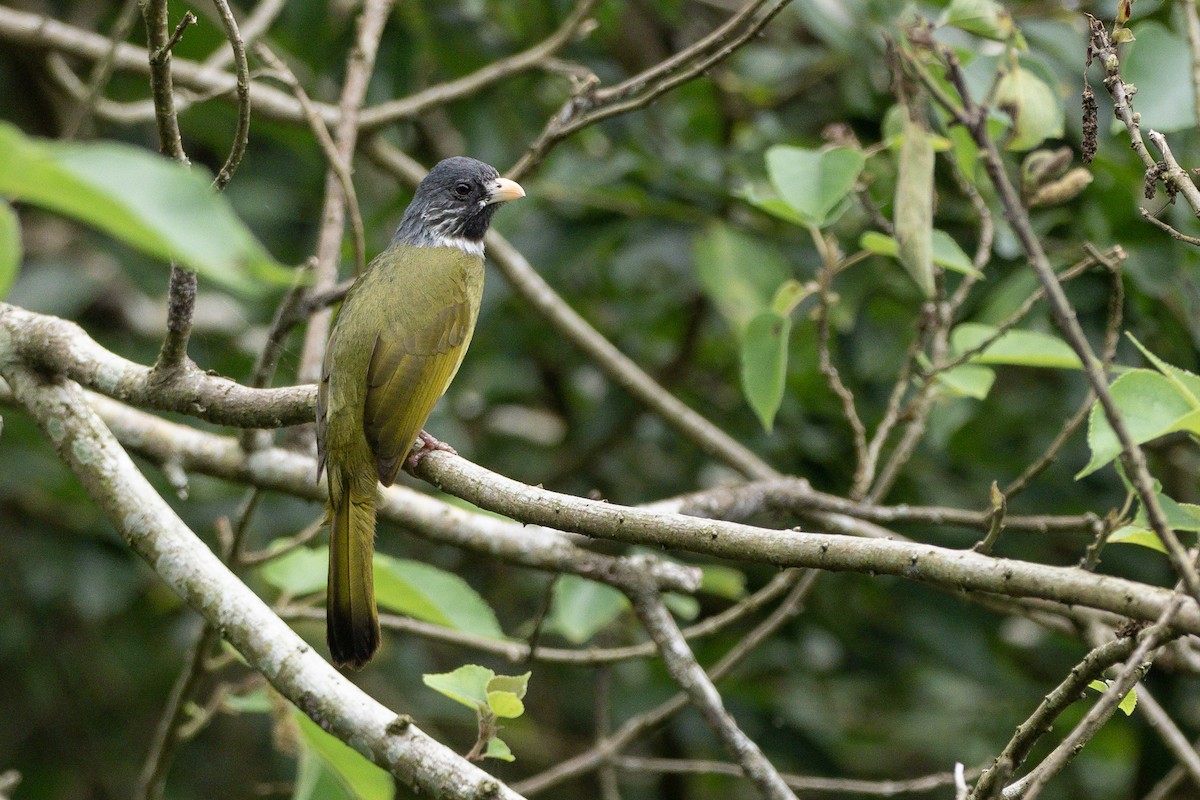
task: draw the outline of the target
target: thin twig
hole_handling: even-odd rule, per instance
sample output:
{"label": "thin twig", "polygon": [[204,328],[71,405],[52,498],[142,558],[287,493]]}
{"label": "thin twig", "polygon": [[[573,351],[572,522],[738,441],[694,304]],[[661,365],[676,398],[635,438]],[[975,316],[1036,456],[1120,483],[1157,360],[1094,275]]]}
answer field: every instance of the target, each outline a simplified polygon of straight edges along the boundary
{"label": "thin twig", "polygon": [[[1138,210],[1140,216],[1146,221],[1162,230],[1175,239],[1189,245],[1200,247],[1200,238],[1188,235],[1183,233],[1151,213],[1145,207],[1139,207]],[[1186,4],[1190,7],[1190,3]]]}
{"label": "thin twig", "polygon": [[762,15],[755,16],[771,0],[752,0],[710,34],[664,61],[611,87],[597,89],[594,85],[585,84],[552,116],[538,136],[507,174],[516,179],[533,169],[559,141],[580,130],[602,120],[646,106],[663,93],[702,74],[733,53],[756,36],[791,0],[775,0]]}
{"label": "thin twig", "polygon": [[[1103,353],[1101,358],[1104,371],[1108,372],[1114,363],[1123,318],[1124,290],[1121,265],[1125,256],[1123,249],[1115,247],[1104,253],[1092,252],[1093,256],[1110,270],[1112,287],[1110,291]],[[1010,499],[1025,489],[1034,478],[1056,461],[1060,451],[1088,417],[1095,401],[1095,393],[1090,389],[1071,418],[1067,421],[1039,459],[1032,463],[1004,489],[1004,495]],[[1099,542],[1095,553],[1091,553],[1090,557],[1097,557],[1104,542]]]}
{"label": "thin twig", "polygon": [[731,756],[739,765],[764,798],[771,800],[796,800],[793,793],[755,742],[748,737],[725,708],[720,694],[696,659],[654,585],[648,581],[630,581],[626,590],[635,612],[652,640],[656,643],[668,672],[684,690],[692,704],[696,706]]}
{"label": "thin twig", "polygon": [[[186,727],[201,724],[194,720],[188,723],[188,707],[201,681],[208,672],[207,665],[209,654],[220,639],[220,631],[210,624],[204,624],[198,631],[183,667],[169,697],[139,779],[138,796],[147,800],[155,800],[162,797],[168,772],[178,745],[190,736],[183,733]],[[232,564],[237,561],[251,517],[261,501],[262,493],[257,487],[251,487],[244,502],[238,510],[229,540],[223,546],[221,555],[224,562]]]}
{"label": "thin twig", "polygon": [[[501,657],[514,664],[534,662],[559,664],[584,668],[608,665],[630,660],[652,658],[659,653],[653,641],[620,647],[559,648],[482,636],[411,618],[390,614],[380,614],[380,626],[390,631],[418,636],[425,639],[467,648]],[[791,569],[782,571],[760,589],[727,609],[683,629],[682,633],[687,642],[704,638],[727,629],[773,602],[794,587],[804,574],[802,570]],[[297,606],[285,606],[277,611],[286,620],[324,621],[324,610]],[[290,545],[285,549],[269,550],[243,557],[240,563],[249,565],[251,555],[259,556],[262,562],[292,549]]]}
{"label": "thin twig", "polygon": [[[244,21],[238,25],[244,46],[247,50],[269,30],[285,7],[287,0],[260,0]],[[234,60],[235,54],[232,50],[221,47],[216,49],[203,63],[207,66],[222,69]]]}
{"label": "thin twig", "polygon": [[[681,692],[655,708],[631,718],[617,728],[612,735],[584,752],[513,785],[514,791],[530,796],[543,792],[567,780],[595,770],[643,734],[656,728],[687,706],[688,694]],[[727,674],[744,658],[802,609],[805,601],[814,586],[817,572],[807,571],[779,606],[724,655],[707,673],[709,681],[718,681]]]}
{"label": "thin twig", "polygon": [[[175,105],[170,52],[188,25],[197,20],[191,12],[186,12],[173,34],[168,34],[168,12],[166,0],[145,0],[142,9],[147,30],[151,86],[161,153],[185,165],[189,163],[183,148]],[[171,262],[168,292],[167,332],[155,363],[155,372],[166,375],[185,367],[187,346],[191,331],[197,284],[195,273]]]}
{"label": "thin twig", "polygon": [[865,492],[870,479],[867,475],[869,467],[866,429],[857,411],[854,395],[841,379],[840,373],[833,360],[830,350],[830,309],[835,299],[830,287],[834,276],[839,270],[838,260],[832,249],[826,246],[823,233],[814,227],[809,227],[810,234],[821,256],[822,264],[818,277],[816,317],[819,370],[825,378],[830,389],[839,400],[843,415],[852,433],[856,467],[851,495],[857,499]]}
{"label": "thin twig", "polygon": [[[1114,102],[1114,112],[1130,135],[1132,148],[1147,170],[1157,170],[1158,161],[1149,152],[1142,138],[1140,116],[1133,111],[1131,95],[1119,71],[1120,59],[1103,23],[1089,14],[1090,37],[1089,44],[1089,64],[1092,60],[1099,61],[1105,72],[1105,86]],[[1161,176],[1174,190],[1182,194],[1194,213],[1200,215],[1200,191],[1188,175],[1177,165],[1166,174]],[[1158,139],[1155,143],[1161,151],[1166,142],[1161,135],[1157,135]],[[1163,151],[1164,161],[1168,154]]]}
{"label": "thin twig", "polygon": [[223,190],[232,178],[243,158],[248,142],[251,111],[250,92],[250,80],[245,47],[236,22],[227,0],[212,0],[218,11],[227,38],[233,53],[236,75],[238,109],[237,124],[233,142],[227,158],[214,180],[214,186],[219,190]]}
{"label": "thin twig", "polygon": [[[877,503],[888,493],[924,435],[925,427],[934,402],[936,383],[929,380],[919,388],[900,415],[908,420],[899,442],[891,453],[864,499],[871,503]],[[948,339],[951,322],[949,304],[943,301],[933,303],[929,351],[929,359],[935,363],[943,359],[948,346]]]}
{"label": "thin twig", "polygon": [[1116,710],[1120,702],[1150,667],[1157,649],[1180,634],[1172,628],[1172,621],[1189,598],[1181,582],[1171,601],[1163,610],[1155,624],[1142,630],[1136,637],[1137,644],[1099,699],[1065,738],[1025,779],[1005,789],[1004,797],[1025,800],[1036,800],[1047,783],[1067,765]]}
{"label": "thin twig", "polygon": [[363,111],[361,118],[361,131],[373,131],[396,122],[415,119],[430,110],[476,93],[495,83],[530,69],[545,65],[549,59],[587,28],[586,23],[598,0],[577,0],[571,12],[549,37],[524,51],[491,63],[463,77],[427,88],[406,97],[381,103]]}
{"label": "thin twig", "polygon": [[210,651],[219,639],[217,631],[204,623],[199,629],[173,687],[146,758],[139,780],[136,796],[145,800],[154,800],[163,796],[167,774],[179,741],[176,732],[186,720],[188,703],[204,675],[203,665]]}
{"label": "thin twig", "polygon": [[[1045,287],[1039,286],[1021,304],[1017,309],[1004,320],[995,326],[995,330],[976,345],[959,353],[953,358],[937,364],[928,371],[928,375],[944,372],[966,363],[984,352],[1015,327],[1026,317],[1037,303],[1046,296]],[[1101,263],[1100,256],[1088,255],[1058,275],[1056,279],[1062,285]],[[1117,244],[1109,249],[1103,257],[1108,259],[1123,260],[1126,252]]]}
{"label": "thin twig", "polygon": [[1078,701],[1083,691],[1091,681],[1101,676],[1108,667],[1127,657],[1134,649],[1136,642],[1132,637],[1113,640],[1092,649],[1056,688],[1046,695],[1031,715],[1020,724],[996,761],[982,773],[971,795],[971,800],[991,800],[1022,764],[1040,737],[1049,731],[1053,722],[1071,705]]}
{"label": "thin twig", "polygon": [[[596,672],[594,681],[595,687],[594,707],[595,727],[595,741],[600,744],[611,732],[611,703],[610,698],[612,679],[612,670],[606,666],[602,666]],[[600,800],[621,800],[619,784],[616,771],[610,759],[598,769],[598,777],[600,788]]]}
{"label": "thin twig", "polygon": [[1193,785],[1200,788],[1200,755],[1168,713],[1157,700],[1154,693],[1145,685],[1137,688],[1137,710],[1147,721],[1174,756]]}
{"label": "thin twig", "polygon": [[[784,774],[783,779],[791,789],[803,792],[842,793],[873,797],[887,797],[933,791],[953,784],[955,778],[954,773],[948,772],[901,780],[881,780],[877,781],[852,779],[822,778],[800,775]],[[633,772],[671,774],[709,774],[741,776],[743,771],[737,764],[705,760],[650,758],[621,755],[614,758],[613,763],[620,769]],[[967,770],[965,776],[973,778],[980,770]]]}

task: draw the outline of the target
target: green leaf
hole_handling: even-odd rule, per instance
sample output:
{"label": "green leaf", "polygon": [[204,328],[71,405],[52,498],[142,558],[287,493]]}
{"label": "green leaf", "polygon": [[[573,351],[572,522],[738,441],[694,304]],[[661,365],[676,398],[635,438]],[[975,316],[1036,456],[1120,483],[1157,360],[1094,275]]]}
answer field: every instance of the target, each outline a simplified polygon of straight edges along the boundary
{"label": "green leaf", "polygon": [[[1006,332],[982,352],[971,359],[971,363],[1069,369],[1080,369],[1082,365],[1080,359],[1066,343],[1052,335],[1035,331],[1013,329]],[[951,334],[951,345],[954,353],[961,354],[978,346],[996,333],[996,327],[975,323],[964,323],[955,327]]]}
{"label": "green leaf", "polygon": [[1170,364],[1157,356],[1147,348],[1131,333],[1127,332],[1127,336],[1149,361],[1163,374],[1177,384],[1181,392],[1187,394],[1200,408],[1200,376]]}
{"label": "green leaf", "polygon": [[995,372],[989,367],[967,363],[937,374],[937,380],[945,392],[951,396],[957,396],[981,400],[986,398],[994,382]]}
{"label": "green leaf", "polygon": [[979,278],[984,278],[983,274],[974,267],[972,260],[951,236],[942,230],[934,229],[932,233],[932,257],[933,263],[949,270]]}
{"label": "green leaf", "polygon": [[488,691],[487,696],[487,704],[495,716],[499,718],[515,718],[521,716],[524,712],[525,708],[520,698],[511,692],[505,691]]}
{"label": "green leaf", "polygon": [[781,316],[788,316],[807,298],[814,293],[813,288],[794,279],[788,279],[778,287],[771,301],[771,309]]}
{"label": "green leaf", "polygon": [[[972,34],[997,41],[1006,41],[1020,37],[1020,32],[1014,23],[1010,12],[994,0],[953,0],[939,19],[940,24],[953,26]],[[1024,49],[1024,42],[1022,38],[1018,46]]]}
{"label": "green leaf", "polygon": [[[980,278],[984,277],[982,273],[975,269],[970,258],[949,234],[935,228],[932,232],[932,262],[946,269]],[[880,255],[897,258],[899,254],[899,245],[895,239],[882,233],[874,231],[867,231],[860,237],[859,244],[861,248]]]}
{"label": "green leaf", "polygon": [[488,684],[496,676],[492,670],[478,665],[466,664],[449,673],[425,674],[421,677],[426,685],[453,700],[473,709],[488,706]]}
{"label": "green leaf", "polygon": [[[1119,703],[1118,707],[1127,717],[1136,709],[1137,701],[1136,686],[1129,690]],[[1111,685],[1111,682],[1106,680],[1094,680],[1089,683],[1089,688],[1101,693],[1107,691]]]}
{"label": "green leaf", "polygon": [[751,319],[763,309],[770,307],[777,291],[792,276],[788,265],[774,248],[725,224],[716,223],[705,230],[694,242],[694,253],[698,276],[705,293],[722,315],[740,335]]}
{"label": "green leaf", "polygon": [[350,797],[359,800],[391,800],[394,796],[394,782],[388,773],[333,736],[327,733],[298,709],[291,711],[300,733],[299,742],[301,746],[300,773],[307,773],[304,780],[297,779],[293,800],[308,800],[317,798],[316,787],[320,785],[322,772],[331,779]]}
{"label": "green leaf", "polygon": [[676,592],[667,592],[662,595],[664,605],[676,616],[685,621],[691,621],[697,618],[700,612],[700,604],[696,598]]}
{"label": "green leaf", "polygon": [[1048,138],[1055,138],[1063,136],[1064,112],[1061,100],[1055,90],[1026,66],[1018,66],[1004,75],[999,81],[996,92],[996,106],[1007,113],[1012,120],[1012,127],[1004,144],[1006,149],[1012,151],[1023,151],[1035,148]]}
{"label": "green leaf", "polygon": [[1148,548],[1166,554],[1167,550],[1159,537],[1147,528],[1132,525],[1128,525],[1118,529],[1109,535],[1108,542],[1114,544],[1130,544]]}
{"label": "green leaf", "polygon": [[[906,107],[902,104],[894,104],[885,112],[881,126],[882,139],[889,149],[897,149],[902,146],[904,139],[904,118],[907,114]],[[936,152],[942,152],[950,150],[954,144],[949,138],[930,133],[931,139]]]}
{"label": "green leaf", "polygon": [[894,258],[898,257],[899,251],[899,246],[895,239],[885,234],[875,231],[867,231],[862,234],[859,241],[859,246],[864,249],[876,254]]}
{"label": "green leaf", "polygon": [[[459,576],[420,562],[393,558],[377,552],[374,557],[374,585],[377,602],[380,608],[451,628],[497,639],[505,638],[493,611],[478,593]],[[266,563],[261,570],[262,577],[271,585],[280,590],[296,596],[315,593],[325,588],[328,572],[328,547],[297,549]]]}
{"label": "green leaf", "polygon": [[[1123,374],[1112,383],[1110,391],[1131,436],[1136,443],[1140,444],[1177,430],[1200,431],[1200,410],[1188,393],[1181,391],[1177,383],[1160,373],[1145,369],[1136,369]],[[1089,413],[1088,442],[1092,455],[1088,464],[1076,475],[1078,479],[1090,474],[1118,457],[1121,452],[1121,446],[1098,401]]]}
{"label": "green leaf", "polygon": [[900,152],[894,202],[894,230],[898,248],[897,257],[926,297],[931,297],[935,294],[932,248],[933,191],[934,152],[930,134],[922,123],[911,118],[907,112],[904,116],[904,140]]}
{"label": "green leaf", "polygon": [[14,209],[0,198],[0,299],[4,298],[15,281],[20,269],[23,252],[20,224]]}
{"label": "green leaf", "polygon": [[766,152],[766,160],[768,175],[779,196],[791,206],[806,224],[821,227],[835,220],[840,206],[852,189],[865,163],[865,155],[856,148],[840,147],[818,150],[776,144]]}
{"label": "green leaf", "polygon": [[801,226],[806,226],[806,219],[782,199],[774,195],[763,194],[753,186],[747,186],[737,192],[740,197],[761,210],[785,221]]}
{"label": "green leaf", "polygon": [[212,189],[200,169],[190,169],[144,149],[111,142],[84,143],[51,141],[27,137],[10,123],[0,123],[0,195],[38,206],[89,224],[144,252],[165,260],[170,259],[231,289],[246,292],[258,291],[262,280],[290,283],[294,275],[276,263],[237,217],[226,200]]}
{"label": "green leaf", "polygon": [[328,574],[328,547],[319,548],[299,548],[265,563],[260,570],[261,577],[275,588],[294,596],[300,596],[322,591],[325,587]]}
{"label": "green leaf", "polygon": [[492,758],[509,762],[516,761],[509,747],[503,740],[498,737],[493,737],[488,742],[484,755],[485,758]]}
{"label": "green leaf", "polygon": [[952,151],[956,162],[964,177],[972,184],[977,184],[978,148],[969,131],[963,126],[956,125],[948,130],[948,137],[952,143],[953,147]]}
{"label": "green leaf", "polygon": [[497,675],[491,679],[487,685],[488,692],[499,691],[512,693],[519,699],[523,699],[526,695],[531,672],[527,672],[517,676]]}
{"label": "green leaf", "polygon": [[791,329],[791,320],[772,311],[764,311],[751,320],[744,333],[741,352],[741,371],[743,392],[767,432],[772,429],[774,418],[782,402],[785,385],[788,340]]}
{"label": "green leaf", "polygon": [[600,630],[609,624],[629,606],[628,600],[622,593],[611,587],[573,575],[561,575],[554,584],[548,626],[574,644],[581,644],[589,640]]}
{"label": "green leaf", "polygon": [[464,580],[459,576],[418,561],[398,559],[376,553],[374,559],[374,583],[377,602],[381,608],[470,633],[503,640],[503,634],[494,612],[484,599]]}
{"label": "green leaf", "polygon": [[730,567],[719,565],[707,565],[702,568],[700,591],[709,594],[731,600],[738,600],[746,595],[746,574],[740,570]]}
{"label": "green leaf", "polygon": [[234,693],[226,695],[221,702],[222,710],[238,713],[268,713],[271,709],[271,699],[266,687],[259,687],[249,692],[243,693]]}
{"label": "green leaf", "polygon": [[[1195,125],[1195,101],[1190,81],[1173,80],[1171,76],[1191,75],[1191,55],[1186,39],[1155,20],[1135,25],[1136,41],[1124,48],[1121,59],[1121,73],[1125,81],[1138,87],[1133,107],[1140,114],[1143,129],[1154,129],[1165,133],[1193,129]],[[1123,127],[1118,121],[1115,126]]]}
{"label": "green leaf", "polygon": [[[1165,516],[1167,524],[1172,530],[1178,531],[1195,532],[1200,531],[1200,518],[1199,507],[1193,504],[1181,503],[1158,491],[1157,498],[1160,506]],[[1151,527],[1144,506],[1140,503],[1132,525],[1150,530]]]}

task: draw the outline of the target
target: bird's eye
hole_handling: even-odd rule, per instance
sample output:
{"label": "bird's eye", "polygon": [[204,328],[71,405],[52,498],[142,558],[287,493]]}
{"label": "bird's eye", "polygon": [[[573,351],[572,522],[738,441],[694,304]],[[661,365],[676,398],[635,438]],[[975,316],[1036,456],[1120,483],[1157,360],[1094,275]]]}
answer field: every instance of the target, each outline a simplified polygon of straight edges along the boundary
{"label": "bird's eye", "polygon": [[458,197],[465,197],[470,193],[471,189],[470,185],[465,182],[460,182],[454,186],[453,190]]}

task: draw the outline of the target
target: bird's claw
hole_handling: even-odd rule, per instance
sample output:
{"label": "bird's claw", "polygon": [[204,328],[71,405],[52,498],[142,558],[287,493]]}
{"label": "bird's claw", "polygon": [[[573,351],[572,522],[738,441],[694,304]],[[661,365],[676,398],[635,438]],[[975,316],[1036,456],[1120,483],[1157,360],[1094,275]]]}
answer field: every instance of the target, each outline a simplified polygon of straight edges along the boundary
{"label": "bird's claw", "polygon": [[413,474],[423,458],[431,452],[436,450],[458,455],[456,450],[450,445],[436,438],[422,430],[418,436],[418,445],[414,447],[405,462],[406,469]]}

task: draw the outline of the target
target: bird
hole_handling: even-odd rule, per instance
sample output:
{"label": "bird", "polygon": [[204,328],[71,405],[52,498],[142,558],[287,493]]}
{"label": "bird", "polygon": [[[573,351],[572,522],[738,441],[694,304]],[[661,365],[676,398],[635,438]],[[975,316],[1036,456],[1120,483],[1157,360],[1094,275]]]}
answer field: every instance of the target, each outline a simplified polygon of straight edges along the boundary
{"label": "bird", "polygon": [[421,455],[442,444],[423,431],[426,419],[457,373],[472,337],[480,306],[484,280],[484,236],[499,205],[526,195],[523,188],[484,162],[462,156],[441,160],[420,183],[388,247],[373,260],[345,296],[326,345],[316,406],[318,481],[323,471],[327,482],[330,537],[327,594],[327,643],[335,666],[357,670],[366,665],[379,647],[380,635],[372,575],[378,483],[392,485],[419,437],[425,445]]}

